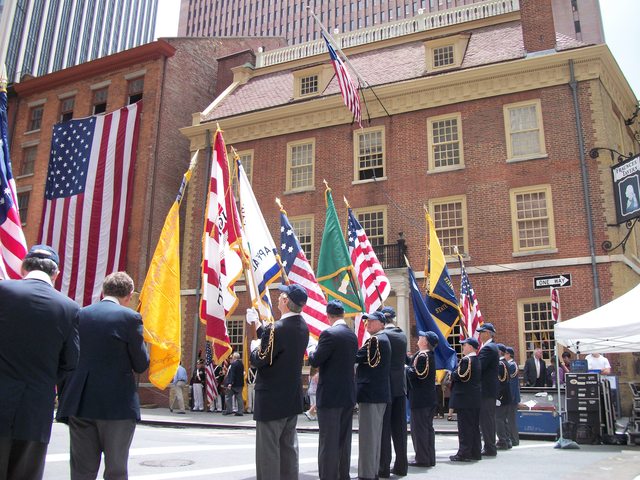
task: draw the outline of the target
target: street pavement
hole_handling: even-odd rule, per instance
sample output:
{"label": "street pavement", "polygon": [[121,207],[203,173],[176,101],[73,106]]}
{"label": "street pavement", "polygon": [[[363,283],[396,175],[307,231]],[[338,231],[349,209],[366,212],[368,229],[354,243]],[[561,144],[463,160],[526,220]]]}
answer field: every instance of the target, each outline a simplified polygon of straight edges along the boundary
{"label": "street pavement", "polygon": [[[219,413],[189,412],[183,415],[171,412],[167,409],[142,409],[143,423],[137,427],[130,453],[129,472],[131,480],[209,479],[215,477],[227,480],[255,479],[255,424],[249,414],[241,417],[225,416]],[[439,429],[447,429],[449,434],[436,434],[437,466],[430,469],[410,468],[408,479],[434,479],[471,478],[475,480],[505,478],[520,480],[550,478],[572,480],[640,480],[640,447],[599,445],[595,446],[583,446],[578,450],[555,450],[553,440],[523,440],[519,446],[505,452],[499,452],[498,457],[467,464],[452,463],[447,458],[457,450],[457,438],[455,434],[455,423],[437,419]],[[69,451],[68,430],[65,425],[54,423],[44,478],[48,480],[69,479]],[[298,420],[300,460],[300,480],[317,479],[317,453],[318,443],[317,422],[311,422],[301,415]],[[357,476],[358,436],[354,433],[352,445],[351,476]],[[409,438],[409,459],[413,459],[413,447]],[[353,425],[357,427],[357,417]]]}

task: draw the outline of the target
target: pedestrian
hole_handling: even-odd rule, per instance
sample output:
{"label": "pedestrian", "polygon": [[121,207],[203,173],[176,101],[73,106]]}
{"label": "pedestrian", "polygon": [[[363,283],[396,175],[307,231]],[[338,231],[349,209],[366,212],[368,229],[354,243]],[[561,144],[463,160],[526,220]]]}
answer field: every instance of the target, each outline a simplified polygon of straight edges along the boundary
{"label": "pedestrian", "polygon": [[358,475],[359,479],[371,479],[378,478],[383,421],[387,404],[391,403],[390,371],[391,363],[391,346],[384,328],[386,320],[382,312],[378,311],[363,315],[362,319],[366,321],[366,329],[371,336],[358,351],[356,355],[356,376],[357,400],[359,407],[359,444]]}
{"label": "pedestrian", "polygon": [[484,446],[482,450],[482,456],[497,456],[496,441],[496,410],[498,365],[499,361],[499,351],[494,339],[496,332],[495,328],[492,323],[485,323],[476,329],[479,334],[479,339],[483,346],[479,349],[478,357],[482,371],[481,377],[482,387],[482,396],[480,416],[480,425]]}
{"label": "pedestrian", "polygon": [[140,421],[140,407],[135,373],[143,373],[149,366],[149,356],[143,337],[143,320],[139,313],[127,307],[134,292],[134,282],[126,272],[115,272],[105,278],[102,286],[103,300],[79,310],[80,359],[63,393],[56,419],[69,424],[71,480],[85,480],[97,478],[102,455],[105,459],[104,479],[127,479],[129,450],[136,426],[136,422]]}
{"label": "pedestrian", "polygon": [[296,429],[298,415],[303,412],[302,367],[309,336],[309,331],[305,321],[300,314],[307,301],[307,293],[303,286],[294,284],[279,286],[281,293],[278,300],[278,308],[281,313],[280,319],[264,329],[260,339],[252,341],[250,363],[257,369],[255,406],[253,418],[256,422],[256,468],[258,480],[297,480],[299,471],[297,434]]}
{"label": "pedestrian", "polygon": [[497,435],[496,450],[506,450],[512,448],[512,444],[508,433],[509,407],[511,403],[511,392],[509,366],[506,357],[506,346],[498,342],[497,346],[500,353],[498,367],[496,411],[496,433]]}
{"label": "pedestrian", "polygon": [[[406,476],[408,471],[407,444],[407,388],[405,370],[405,361],[407,353],[407,338],[404,332],[395,324],[396,312],[392,307],[384,307],[381,311],[385,317],[385,324],[384,331],[388,338],[391,346],[390,383],[392,400],[387,407],[384,417],[381,445],[379,478],[389,478],[391,473],[400,476]],[[391,468],[391,444],[392,440],[395,457],[393,468]]]}
{"label": "pedestrian", "polygon": [[206,372],[204,367],[204,363],[202,359],[198,359],[197,362],[196,367],[193,372],[190,382],[192,389],[192,394],[193,404],[192,411],[204,411],[204,391],[206,384]]}
{"label": "pedestrian", "polygon": [[307,391],[307,395],[309,396],[309,409],[306,411],[304,413],[308,420],[313,421],[317,421],[317,390],[319,378],[318,372],[312,367],[309,375],[309,379]]}
{"label": "pedestrian", "polygon": [[177,402],[177,414],[185,414],[184,387],[187,383],[187,373],[183,366],[179,364],[171,383],[169,407],[171,413],[173,411]]}
{"label": "pedestrian", "polygon": [[546,383],[546,371],[547,367],[542,356],[543,356],[541,348],[535,348],[532,356],[526,360],[524,368],[524,380],[526,386],[544,387]]}
{"label": "pedestrian", "polygon": [[244,411],[244,404],[242,396],[242,392],[244,387],[244,365],[240,357],[239,351],[232,354],[232,360],[229,367],[226,379],[226,410],[222,413],[225,415],[230,415],[235,412],[233,411],[234,403],[234,397],[235,399],[236,408],[235,415],[238,416],[242,416]]}
{"label": "pedestrian", "polygon": [[64,381],[68,373],[75,368],[79,353],[79,342],[77,328],[79,305],[54,289],[53,285],[59,273],[59,257],[55,250],[45,245],[35,245],[29,250],[22,263],[22,280],[0,280],[0,478],[11,480],[37,480],[43,477],[45,459],[50,438],[57,381],[59,394],[64,395]]}
{"label": "pedestrian", "polygon": [[415,461],[409,462],[409,466],[420,467],[432,467],[436,465],[435,446],[435,433],[433,425],[433,419],[437,405],[436,388],[436,371],[434,351],[438,344],[438,336],[433,332],[418,331],[418,352],[412,356],[407,367],[408,390],[411,413],[411,436],[415,454]]}
{"label": "pedestrian", "polygon": [[506,347],[505,360],[506,358],[509,369],[511,395],[510,396],[511,401],[509,405],[507,419],[507,433],[512,446],[516,446],[519,445],[519,429],[517,421],[517,410],[521,399],[520,392],[520,382],[518,374],[518,366],[515,360],[515,350],[511,347]]}
{"label": "pedestrian", "polygon": [[468,462],[481,460],[480,407],[482,400],[482,374],[480,361],[477,355],[479,344],[475,338],[471,337],[461,341],[463,357],[456,370],[452,372],[452,389],[450,401],[450,406],[456,410],[457,416],[459,447],[455,455],[450,456],[451,462]]}

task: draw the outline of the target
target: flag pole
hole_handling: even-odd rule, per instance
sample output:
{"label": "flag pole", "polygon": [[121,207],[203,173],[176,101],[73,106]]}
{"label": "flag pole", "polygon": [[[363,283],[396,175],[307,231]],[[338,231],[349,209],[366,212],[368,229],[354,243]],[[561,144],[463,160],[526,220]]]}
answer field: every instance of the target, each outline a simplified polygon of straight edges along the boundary
{"label": "flag pole", "polygon": [[[457,245],[456,245],[452,248],[454,248],[454,252],[457,256],[461,266],[461,272],[460,274],[462,278],[462,272],[464,268],[464,263],[462,257],[459,252]],[[464,334],[465,338],[469,338],[470,336],[467,328],[466,327],[466,323],[467,319],[465,317],[463,322],[458,322],[462,329]],[[461,316],[462,318],[462,313]]]}

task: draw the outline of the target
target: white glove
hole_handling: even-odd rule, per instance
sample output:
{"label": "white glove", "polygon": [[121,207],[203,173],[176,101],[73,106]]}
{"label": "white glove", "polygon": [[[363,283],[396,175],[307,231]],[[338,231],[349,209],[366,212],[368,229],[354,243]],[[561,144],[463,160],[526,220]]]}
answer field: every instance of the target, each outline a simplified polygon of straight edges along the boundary
{"label": "white glove", "polygon": [[501,402],[500,400],[496,400],[496,406],[501,406]]}
{"label": "white glove", "polygon": [[252,339],[250,346],[250,350],[253,351],[260,347],[261,343],[261,339],[254,339],[253,341]]}
{"label": "white glove", "polygon": [[258,323],[259,319],[259,316],[257,311],[253,308],[248,308],[246,311],[246,320],[248,324],[254,324]]}

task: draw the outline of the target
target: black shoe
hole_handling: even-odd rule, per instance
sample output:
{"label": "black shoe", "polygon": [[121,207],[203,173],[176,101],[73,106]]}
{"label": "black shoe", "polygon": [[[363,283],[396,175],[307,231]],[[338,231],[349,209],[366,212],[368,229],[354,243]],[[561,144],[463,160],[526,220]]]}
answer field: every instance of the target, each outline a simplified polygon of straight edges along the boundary
{"label": "black shoe", "polygon": [[390,472],[396,476],[401,477],[407,476],[408,472],[406,471],[403,472],[394,468],[394,469],[390,470],[392,471]]}
{"label": "black shoe", "polygon": [[390,478],[390,472],[379,472],[378,474],[378,478]]}
{"label": "black shoe", "polygon": [[460,456],[461,455],[453,455],[449,457],[450,461],[455,462],[470,462],[473,461],[469,458]]}
{"label": "black shoe", "polygon": [[508,450],[509,447],[508,444],[500,442],[496,443],[496,449],[499,450]]}
{"label": "black shoe", "polygon": [[426,463],[424,463],[413,461],[409,461],[408,464],[411,467],[428,468],[433,466]]}
{"label": "black shoe", "polygon": [[173,412],[173,409],[171,408],[169,408],[170,412]]}
{"label": "black shoe", "polygon": [[233,415],[238,416],[242,416],[245,414],[237,412]]}
{"label": "black shoe", "polygon": [[484,449],[483,449],[481,453],[482,456],[496,457],[497,455],[497,451],[488,451]]}

